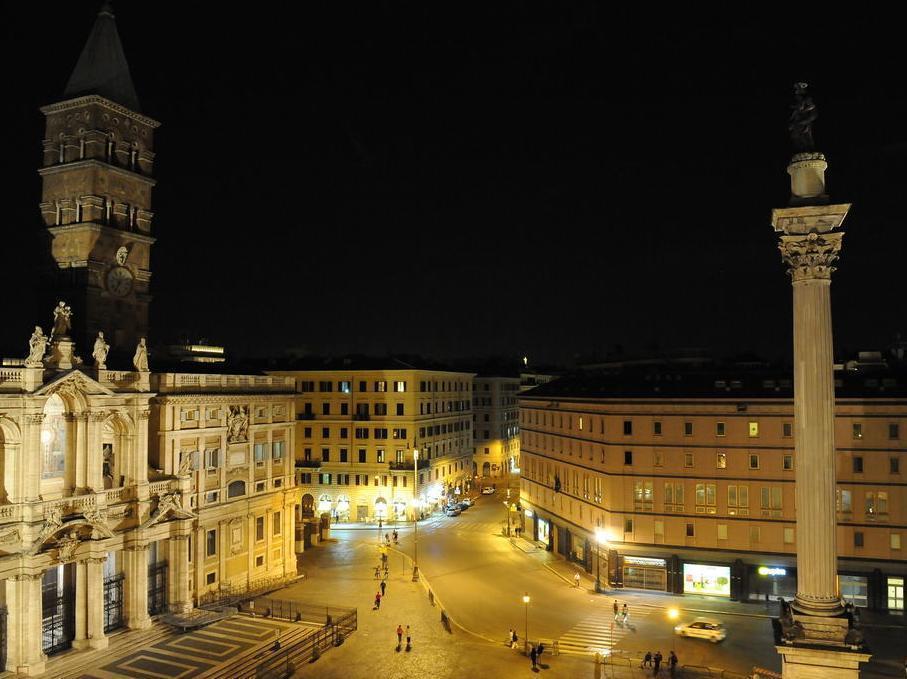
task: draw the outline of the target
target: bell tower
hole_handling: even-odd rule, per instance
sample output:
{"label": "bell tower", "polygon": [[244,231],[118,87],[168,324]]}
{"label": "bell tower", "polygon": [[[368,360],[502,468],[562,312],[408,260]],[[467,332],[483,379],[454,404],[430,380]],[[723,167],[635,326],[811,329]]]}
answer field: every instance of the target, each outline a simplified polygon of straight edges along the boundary
{"label": "bell tower", "polygon": [[60,101],[40,108],[47,120],[43,146],[41,215],[50,236],[51,255],[55,266],[51,283],[54,295],[73,307],[73,336],[82,347],[89,347],[99,331],[103,331],[116,352],[131,353],[141,337],[148,337],[152,237],[153,135],[159,123],[141,113],[110,3],[105,1]]}

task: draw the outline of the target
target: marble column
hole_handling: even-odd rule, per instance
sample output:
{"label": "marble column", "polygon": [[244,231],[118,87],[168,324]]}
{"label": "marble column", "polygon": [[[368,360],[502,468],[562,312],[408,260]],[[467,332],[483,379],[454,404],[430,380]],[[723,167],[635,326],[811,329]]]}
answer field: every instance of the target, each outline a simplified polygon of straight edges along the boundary
{"label": "marble column", "polygon": [[42,649],[42,625],[43,621],[42,600],[42,573],[15,575],[5,581],[5,591],[8,614],[7,627],[7,653],[6,670],[28,676],[44,674],[46,657]]}
{"label": "marble column", "polygon": [[828,167],[821,152],[796,153],[787,169],[791,179],[791,207],[773,210],[772,224],[780,239],[779,247],[792,279],[793,297],[795,469],[797,592],[791,611],[781,613],[782,644],[777,647],[783,659],[784,679],[819,678],[848,679],[859,675],[859,663],[870,659],[861,649],[861,636],[845,615],[837,580],[836,511],[836,456],[834,438],[835,403],[830,288],[832,274],[842,246],[843,232],[839,231],[851,204],[830,204],[825,191],[824,171]]}
{"label": "marble column", "polygon": [[92,649],[103,649],[108,647],[109,641],[104,629],[105,621],[104,565],[106,557],[99,558],[89,558],[85,560],[87,588],[87,620],[88,646]]}
{"label": "marble column", "polygon": [[131,629],[145,629],[151,626],[152,622],[148,612],[148,545],[133,544],[124,547],[121,553],[123,557],[124,587],[124,612],[126,626]]}

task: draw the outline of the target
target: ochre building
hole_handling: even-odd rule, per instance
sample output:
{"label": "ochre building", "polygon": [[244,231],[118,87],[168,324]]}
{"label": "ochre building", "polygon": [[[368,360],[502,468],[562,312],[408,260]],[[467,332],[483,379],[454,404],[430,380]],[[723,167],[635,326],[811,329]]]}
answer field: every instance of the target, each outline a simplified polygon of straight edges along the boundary
{"label": "ochre building", "polygon": [[[522,439],[521,502],[524,535],[584,566],[594,577],[600,571],[602,585],[747,599],[796,594],[793,409],[792,384],[790,377],[685,374],[629,374],[561,379],[520,396],[520,422]],[[907,532],[907,385],[903,376],[838,373],[836,381],[835,438],[837,454],[837,506],[840,590],[854,604],[896,612],[904,609],[905,547]]]}
{"label": "ochre building", "polygon": [[475,376],[473,397],[474,441],[474,453],[473,458],[474,474],[484,478],[506,476],[511,470],[519,469],[520,457],[519,414],[519,405],[517,397],[520,387],[520,379],[516,377],[479,376]]}

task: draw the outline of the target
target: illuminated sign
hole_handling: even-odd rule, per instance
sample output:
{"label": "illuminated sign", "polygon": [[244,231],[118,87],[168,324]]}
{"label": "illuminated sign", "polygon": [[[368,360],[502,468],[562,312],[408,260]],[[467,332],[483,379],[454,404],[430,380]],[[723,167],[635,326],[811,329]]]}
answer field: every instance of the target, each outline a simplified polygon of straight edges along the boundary
{"label": "illuminated sign", "polygon": [[624,565],[633,565],[649,567],[660,567],[662,568],[666,567],[666,563],[663,559],[640,557],[630,557],[624,556]]}
{"label": "illuminated sign", "polygon": [[777,567],[770,567],[760,566],[757,571],[759,575],[768,576],[786,576],[786,569]]}
{"label": "illuminated sign", "polygon": [[730,597],[730,567],[686,563],[683,567],[684,583],[684,593]]}
{"label": "illuminated sign", "polygon": [[529,509],[526,509],[525,512],[524,511],[526,517],[532,517],[533,515],[533,511]]}

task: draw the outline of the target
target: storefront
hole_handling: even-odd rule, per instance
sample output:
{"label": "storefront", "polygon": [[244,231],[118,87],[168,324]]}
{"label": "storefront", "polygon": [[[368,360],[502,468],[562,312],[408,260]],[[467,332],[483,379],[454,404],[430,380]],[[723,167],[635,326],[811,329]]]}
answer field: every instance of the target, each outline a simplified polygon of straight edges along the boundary
{"label": "storefront", "polygon": [[683,593],[688,594],[693,594],[731,598],[731,570],[728,566],[688,563],[683,563]]}
{"label": "storefront", "polygon": [[772,601],[782,596],[786,599],[791,599],[796,596],[797,586],[795,569],[784,566],[767,564],[749,567],[749,580],[747,590],[749,598],[755,600],[764,600],[767,595]]}
{"label": "storefront", "polygon": [[839,575],[839,584],[841,596],[843,600],[858,607],[865,608],[868,606],[869,596],[868,576],[852,575]]}
{"label": "storefront", "polygon": [[622,560],[622,579],[623,587],[627,588],[666,591],[667,587],[667,562],[663,559],[656,558],[624,556]]}
{"label": "storefront", "polygon": [[536,540],[549,544],[550,544],[550,535],[551,527],[550,522],[540,517],[536,516]]}

